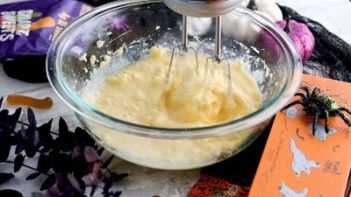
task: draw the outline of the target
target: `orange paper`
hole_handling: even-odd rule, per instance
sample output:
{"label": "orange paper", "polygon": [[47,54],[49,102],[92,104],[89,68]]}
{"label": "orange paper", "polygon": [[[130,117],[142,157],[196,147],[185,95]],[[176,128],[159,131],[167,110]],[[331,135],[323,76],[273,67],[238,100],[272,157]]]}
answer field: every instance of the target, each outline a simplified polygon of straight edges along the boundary
{"label": "orange paper", "polygon": [[[249,195],[251,197],[259,197],[292,196],[301,197],[305,196],[312,197],[344,197],[351,167],[351,129],[338,116],[334,117],[330,117],[330,127],[335,133],[327,136],[326,141],[321,141],[312,135],[312,118],[306,116],[300,104],[294,106],[277,114],[256,174]],[[321,90],[321,94],[327,95],[331,97],[341,106],[351,109],[351,84],[349,83],[306,75],[305,74],[301,86],[309,86],[312,91],[317,85]],[[318,132],[324,132],[325,119],[319,119]],[[351,118],[349,114],[343,112],[347,118]],[[301,99],[297,95],[293,100]]]}
{"label": "orange paper", "polygon": [[247,197],[249,189],[248,187],[244,187],[236,185],[233,184],[227,181],[214,177],[205,175],[201,175],[200,180],[195,184],[190,192],[187,197],[240,197]]}

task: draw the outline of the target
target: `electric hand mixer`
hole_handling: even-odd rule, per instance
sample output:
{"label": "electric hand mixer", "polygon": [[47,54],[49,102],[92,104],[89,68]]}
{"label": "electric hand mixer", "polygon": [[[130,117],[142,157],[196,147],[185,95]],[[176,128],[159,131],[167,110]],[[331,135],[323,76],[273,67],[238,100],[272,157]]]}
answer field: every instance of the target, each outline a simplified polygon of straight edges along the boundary
{"label": "electric hand mixer", "polygon": [[[215,63],[221,63],[222,59],[221,48],[221,39],[222,41],[221,32],[221,16],[231,11],[240,5],[242,0],[164,0],[164,2],[169,8],[178,13],[183,15],[182,41],[181,45],[177,48],[174,48],[172,52],[166,83],[167,84],[169,83],[173,64],[174,55],[176,50],[187,52],[189,48],[188,46],[188,16],[197,17],[215,17],[216,21],[215,30],[215,43],[214,56],[206,60],[212,59]],[[231,71],[230,64],[228,61],[228,90],[229,94],[233,93],[231,81]],[[195,49],[189,47],[194,50],[196,60],[197,68],[199,67],[197,56]],[[206,67],[207,67],[208,62],[207,60]]]}
{"label": "electric hand mixer", "polygon": [[187,16],[200,17],[216,17],[215,42],[215,55],[214,57],[216,61],[220,61],[221,57],[221,16],[231,11],[240,5],[242,0],[164,0],[164,2],[168,7],[174,11],[183,15],[183,19],[182,42],[182,50],[187,50],[188,46],[188,36],[187,32],[188,28],[187,25],[188,21]]}

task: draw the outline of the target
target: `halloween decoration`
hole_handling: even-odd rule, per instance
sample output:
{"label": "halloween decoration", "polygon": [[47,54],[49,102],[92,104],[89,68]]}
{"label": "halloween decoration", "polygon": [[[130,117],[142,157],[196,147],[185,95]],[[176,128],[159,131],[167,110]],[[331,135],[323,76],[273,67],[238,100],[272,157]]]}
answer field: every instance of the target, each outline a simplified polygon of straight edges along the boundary
{"label": "halloween decoration", "polygon": [[315,44],[315,40],[314,36],[306,25],[302,23],[296,22],[298,21],[293,20],[288,17],[287,20],[281,20],[276,22],[276,24],[284,30],[294,42],[299,52],[302,59],[302,61],[306,61],[311,57]]}
{"label": "halloween decoration", "polygon": [[[311,56],[315,45],[315,40],[314,36],[306,25],[302,23],[298,23],[297,21],[293,20],[289,17],[285,20],[277,21],[276,24],[285,31],[292,40],[297,48],[301,57],[302,61],[306,62]],[[266,31],[262,31],[258,36],[257,41],[261,46],[271,49],[272,50],[264,52],[272,56],[276,56],[280,54],[279,48],[275,38],[269,35]]]}
{"label": "halloween decoration", "polygon": [[306,24],[315,37],[315,47],[313,53],[311,57],[308,61],[304,62],[304,72],[307,73],[333,79],[351,82],[351,45],[349,44],[333,33],[332,33],[319,23],[306,17],[302,16],[294,10],[288,7],[284,6],[279,6],[283,13],[284,17],[292,16],[290,18],[297,21],[300,23]]}
{"label": "halloween decoration", "polygon": [[274,0],[251,0],[249,1],[248,2],[247,7],[264,16],[269,19],[273,22],[284,19],[281,11],[277,4],[276,4]]}
{"label": "halloween decoration", "polygon": [[196,185],[194,185],[191,191],[187,196],[188,197],[210,196],[224,196],[239,197],[248,196],[249,191],[249,187],[244,187],[237,185],[231,183],[227,181],[213,177],[205,175],[200,175],[200,179]]}
{"label": "halloween decoration", "polygon": [[[232,36],[239,41],[243,42],[252,43],[256,41],[257,35],[261,32],[261,28],[257,25],[252,23],[245,17],[239,15],[233,12],[231,12],[223,16],[222,22],[223,34],[227,36]],[[242,1],[243,5],[247,4],[247,7],[264,16],[271,21],[275,22],[278,20],[282,20],[282,14],[279,8],[275,3],[274,0],[252,0],[248,1]]]}
{"label": "halloween decoration", "polygon": [[230,12],[222,17],[222,31],[225,36],[230,36],[241,42],[252,43],[254,43],[261,29],[258,25],[252,23],[249,18],[244,17],[234,12]]}
{"label": "halloween decoration", "polygon": [[7,104],[12,105],[22,105],[31,107],[39,109],[48,109],[52,107],[53,106],[53,102],[51,98],[49,97],[47,97],[43,99],[39,99],[27,96],[19,95],[11,95],[7,96]]}
{"label": "halloween decoration", "polygon": [[189,17],[188,20],[188,31],[189,35],[194,36],[200,36],[205,34],[210,30],[212,23],[212,19],[210,18],[201,18]]}
{"label": "halloween decoration", "polygon": [[[23,122],[20,119],[23,109],[19,108],[11,115],[7,109],[1,109],[3,98],[0,98],[0,165],[10,164],[14,166],[13,170],[5,171],[4,167],[0,173],[0,192],[1,196],[23,196],[20,192],[12,189],[3,189],[6,182],[15,177],[18,179],[22,178],[28,181],[37,181],[42,178],[41,185],[38,189],[38,192],[34,192],[31,196],[90,196],[101,192],[100,196],[106,196],[111,197],[120,196],[121,191],[113,189],[112,185],[124,179],[129,174],[123,173],[117,173],[109,168],[114,156],[112,155],[106,159],[101,159],[104,149],[99,147],[89,134],[84,129],[77,127],[73,133],[69,128],[66,122],[62,117],[59,121],[58,131],[52,132],[52,119],[46,123],[40,125],[36,120],[35,114],[29,107],[26,114],[28,121]],[[26,176],[17,174],[22,168],[26,168],[34,172]],[[33,161],[37,166],[30,165]],[[15,154],[14,160],[12,154]],[[45,192],[41,193],[39,189]]]}
{"label": "halloween decoration", "polygon": [[325,119],[325,133],[329,133],[330,128],[329,127],[329,116],[338,116],[351,128],[351,120],[344,115],[343,111],[351,115],[351,111],[344,107],[339,106],[338,103],[328,96],[320,94],[320,90],[318,87],[314,88],[312,92],[307,86],[301,88],[304,90],[305,94],[299,92],[294,95],[298,96],[302,98],[293,102],[287,105],[284,109],[286,109],[294,105],[299,104],[303,106],[303,110],[305,111],[307,115],[314,117],[312,132],[315,136],[316,128],[316,124],[319,118]]}

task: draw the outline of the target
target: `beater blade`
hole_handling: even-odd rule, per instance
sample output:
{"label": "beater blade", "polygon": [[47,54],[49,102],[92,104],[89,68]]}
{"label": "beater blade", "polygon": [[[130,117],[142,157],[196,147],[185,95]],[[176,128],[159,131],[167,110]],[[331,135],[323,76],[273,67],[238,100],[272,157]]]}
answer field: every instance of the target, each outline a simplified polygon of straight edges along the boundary
{"label": "beater blade", "polygon": [[[188,46],[188,16],[184,15],[183,16],[183,24],[182,37],[182,41],[181,45],[177,46],[174,48],[173,48],[170,61],[166,79],[166,85],[169,84],[169,83],[171,79],[171,74],[174,66],[174,61],[176,54],[177,53],[177,54],[181,55],[189,52],[189,49],[193,51],[195,58],[196,68],[198,72],[199,68],[199,65],[197,53],[196,49]],[[178,51],[178,53],[176,52]]]}

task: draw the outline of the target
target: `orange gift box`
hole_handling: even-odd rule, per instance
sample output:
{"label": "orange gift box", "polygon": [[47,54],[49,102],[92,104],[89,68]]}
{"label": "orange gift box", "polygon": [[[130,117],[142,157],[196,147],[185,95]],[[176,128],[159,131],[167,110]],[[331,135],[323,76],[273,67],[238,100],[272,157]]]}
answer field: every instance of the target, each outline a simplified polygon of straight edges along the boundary
{"label": "orange gift box", "polygon": [[[347,126],[339,116],[330,117],[330,134],[326,135],[324,128],[325,123],[325,119],[319,119],[316,125],[316,137],[312,133],[312,126],[313,118],[307,116],[303,110],[301,105],[295,105],[287,109],[278,113],[275,118],[273,126],[266,145],[249,194],[250,197],[273,197],[277,196],[296,197],[304,196],[313,197],[345,197],[351,168],[351,128]],[[341,106],[351,109],[351,83],[332,80],[308,75],[304,75],[301,85],[310,87],[311,91],[316,87],[321,88],[321,94],[329,96],[333,99]],[[347,118],[351,118],[351,115],[343,112]],[[293,101],[300,99],[301,97],[295,96]]]}

